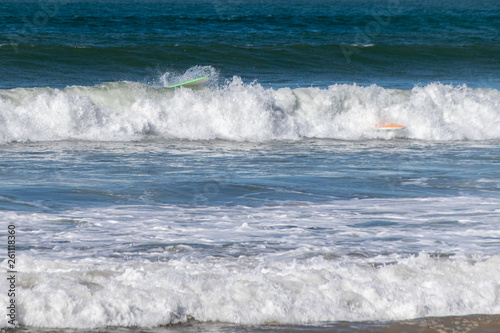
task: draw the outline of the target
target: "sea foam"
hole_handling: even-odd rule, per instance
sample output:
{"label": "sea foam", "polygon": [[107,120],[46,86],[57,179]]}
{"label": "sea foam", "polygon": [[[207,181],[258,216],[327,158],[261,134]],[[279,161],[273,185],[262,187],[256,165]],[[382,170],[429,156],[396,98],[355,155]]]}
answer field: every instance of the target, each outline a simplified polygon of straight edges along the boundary
{"label": "sea foam", "polygon": [[[191,317],[201,321],[216,321],[247,324],[278,323],[315,323],[328,321],[395,320],[429,316],[463,315],[475,313],[492,314],[499,313],[500,256],[494,256],[484,261],[473,262],[464,259],[452,260],[435,258],[423,254],[405,258],[392,258],[392,263],[380,267],[325,259],[320,256],[303,260],[273,260],[265,258],[213,258],[204,260],[184,259],[162,262],[115,262],[99,258],[74,261],[60,260],[51,261],[37,259],[29,255],[19,255],[18,318],[19,324],[34,327],[65,327],[86,328],[110,326],[131,326],[150,327],[187,321]],[[0,295],[1,305],[5,307],[7,303],[6,295]],[[0,326],[6,327],[6,318],[0,318]]]}
{"label": "sea foam", "polygon": [[[247,324],[282,323],[287,324],[335,321],[398,320],[429,316],[450,316],[474,314],[498,314],[500,310],[500,257],[497,253],[498,198],[450,198],[426,198],[347,200],[320,205],[294,204],[272,207],[185,208],[174,206],[157,207],[127,206],[92,208],[59,212],[19,213],[4,211],[0,216],[4,222],[18,224],[24,250],[16,255],[18,320],[20,324],[35,327],[66,327],[85,328],[111,326],[133,326],[148,327],[184,322],[190,319]],[[7,293],[0,295],[0,306],[7,307]],[[2,279],[0,287],[7,291],[7,279]],[[0,327],[6,327],[7,320],[0,317]],[[381,223],[373,223],[374,214]]]}
{"label": "sea foam", "polygon": [[[0,143],[72,140],[111,141],[128,141],[154,138],[169,139],[208,140],[217,139],[238,141],[297,140],[304,138],[324,138],[353,140],[407,138],[422,140],[483,140],[500,139],[500,91],[492,89],[472,89],[465,86],[452,86],[435,83],[409,90],[386,89],[375,85],[364,87],[356,85],[332,85],[326,89],[314,88],[265,88],[257,83],[245,84],[238,76],[224,84],[195,89],[184,88],[170,89],[133,82],[114,82],[93,86],[73,86],[62,89],[42,88],[19,88],[0,91]],[[407,129],[395,131],[380,131],[375,126],[386,122],[402,124]]]}

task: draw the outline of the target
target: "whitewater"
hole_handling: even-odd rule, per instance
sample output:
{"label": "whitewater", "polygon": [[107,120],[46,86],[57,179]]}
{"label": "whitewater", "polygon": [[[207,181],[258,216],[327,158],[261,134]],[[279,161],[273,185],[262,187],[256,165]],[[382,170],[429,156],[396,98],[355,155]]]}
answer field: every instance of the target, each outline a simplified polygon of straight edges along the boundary
{"label": "whitewater", "polygon": [[[266,141],[190,140],[133,140],[129,135],[125,141],[86,141],[14,142],[2,145],[0,215],[3,226],[17,226],[18,321],[23,327],[48,328],[162,327],[166,325],[215,322],[245,325],[323,325],[334,322],[387,322],[437,316],[464,316],[478,313],[496,315],[500,310],[500,257],[498,253],[500,209],[498,178],[499,148],[496,141],[427,141],[408,139],[347,140],[311,139]],[[7,305],[7,293],[1,293],[0,304]],[[8,281],[3,278],[0,288],[7,290]],[[7,317],[1,317],[0,326],[7,327]],[[180,89],[180,93],[199,93]]]}
{"label": "whitewater", "polygon": [[[222,140],[260,142],[275,140],[299,140],[307,138],[353,140],[385,139],[402,138],[422,140],[494,140],[500,138],[500,91],[495,89],[473,88],[432,83],[424,86],[415,86],[412,90],[389,89],[375,85],[367,86],[337,84],[324,88],[265,88],[257,82],[244,83],[238,76],[219,84],[216,76],[207,86],[200,89],[177,88],[169,89],[163,86],[133,82],[111,82],[93,86],[70,86],[62,89],[50,88],[20,88],[0,90],[0,143],[77,140],[94,141],[132,141],[150,139]],[[376,126],[386,122],[402,124],[407,128],[401,131],[386,132],[377,130]]]}
{"label": "whitewater", "polygon": [[[4,225],[16,225],[20,246],[18,256],[18,323],[24,327],[57,328],[154,327],[198,321],[253,325],[321,325],[334,322],[395,321],[426,317],[500,313],[500,286],[498,160],[500,132],[500,91],[492,88],[474,88],[433,83],[407,90],[336,83],[327,87],[273,88],[236,77],[222,81],[212,67],[204,67],[212,79],[200,88],[165,88],[201,74],[198,67],[181,76],[166,73],[151,83],[124,81],[85,86],[18,88],[0,90],[0,122],[1,172],[0,217]],[[400,123],[407,128],[387,131],[376,127],[384,123]],[[5,307],[10,299],[2,292],[0,300]],[[7,317],[1,317],[0,326],[7,327]],[[4,279],[0,285],[5,291],[8,281]]]}
{"label": "whitewater", "polygon": [[[152,327],[186,322],[191,318],[201,321],[216,321],[241,324],[263,324],[268,323],[297,324],[339,321],[388,321],[431,316],[463,315],[476,313],[494,314],[499,312],[500,257],[496,252],[500,235],[492,228],[500,218],[499,200],[463,198],[345,200],[327,204],[283,204],[272,207],[253,208],[240,206],[223,208],[164,206],[160,207],[122,206],[50,213],[25,214],[1,212],[2,220],[23,226],[23,246],[31,248],[18,257],[20,276],[20,324],[35,327],[54,327],[93,328],[109,326],[129,326]],[[6,295],[0,295],[3,305],[8,301]],[[6,327],[6,318],[0,318],[1,325]]]}

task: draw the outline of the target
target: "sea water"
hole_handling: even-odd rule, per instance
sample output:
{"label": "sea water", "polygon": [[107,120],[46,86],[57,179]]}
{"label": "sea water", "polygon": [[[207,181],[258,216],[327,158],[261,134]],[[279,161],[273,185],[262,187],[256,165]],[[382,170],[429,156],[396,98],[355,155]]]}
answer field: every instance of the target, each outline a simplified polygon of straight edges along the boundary
{"label": "sea water", "polygon": [[[500,60],[500,7],[496,1],[384,1],[189,1],[87,1],[1,2],[0,7],[0,217],[5,258],[1,268],[9,278],[7,251],[9,225],[16,229],[16,321],[27,330],[69,328],[123,330],[167,329],[189,330],[194,321],[200,331],[232,331],[215,325],[233,325],[233,331],[257,330],[332,329],[362,330],[385,323],[394,331],[406,319],[500,314]],[[169,89],[165,87],[208,74],[211,80],[203,87]],[[5,309],[11,301],[8,279],[1,279],[0,304]],[[384,123],[403,124],[405,129],[384,130],[377,127]],[[477,319],[498,329],[498,316]],[[10,327],[8,316],[0,316],[0,327]]]}

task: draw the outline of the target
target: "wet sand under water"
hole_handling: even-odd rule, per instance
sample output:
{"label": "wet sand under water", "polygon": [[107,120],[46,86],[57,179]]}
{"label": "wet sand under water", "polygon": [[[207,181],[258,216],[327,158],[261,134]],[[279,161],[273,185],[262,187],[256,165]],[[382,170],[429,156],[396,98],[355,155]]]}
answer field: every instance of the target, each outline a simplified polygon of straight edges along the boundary
{"label": "wet sand under water", "polygon": [[203,323],[195,320],[191,320],[184,324],[164,326],[153,328],[121,327],[110,327],[98,329],[46,329],[27,327],[22,327],[14,329],[6,329],[5,331],[11,333],[123,333],[143,333],[198,332],[220,332],[229,333],[252,332],[270,332],[274,333],[289,332],[311,333],[316,332],[345,332],[368,333],[430,333],[434,332],[451,333],[459,332],[488,333],[500,332],[500,315],[471,315],[467,316],[435,317],[393,322],[343,322],[327,323],[318,326],[312,325],[280,325],[276,324],[260,325],[240,325],[224,323]]}

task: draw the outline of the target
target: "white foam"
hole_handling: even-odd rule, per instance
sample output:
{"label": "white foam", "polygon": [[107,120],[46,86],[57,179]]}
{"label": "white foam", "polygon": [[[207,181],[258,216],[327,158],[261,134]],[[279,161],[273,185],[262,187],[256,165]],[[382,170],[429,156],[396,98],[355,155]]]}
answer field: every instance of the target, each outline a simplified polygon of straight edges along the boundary
{"label": "white foam", "polygon": [[[18,251],[18,319],[21,324],[36,327],[54,327],[153,326],[186,321],[189,316],[202,321],[219,321],[244,324],[279,323],[314,323],[325,321],[399,320],[427,316],[463,315],[477,313],[498,314],[500,310],[500,259],[498,252],[499,200],[495,198],[450,197],[446,198],[423,198],[340,200],[325,204],[289,203],[267,207],[200,207],[186,208],[168,205],[163,207],[127,206],[92,208],[62,212],[28,213],[0,212],[1,221],[16,224],[20,242],[30,251]],[[6,306],[7,297],[4,293],[0,298],[0,306]],[[6,318],[0,318],[0,326],[6,326]],[[5,278],[0,287],[7,290]]]}
{"label": "white foam", "polygon": [[[19,241],[26,250],[17,251],[17,319],[21,324],[34,327],[66,327],[85,328],[111,326],[154,326],[186,321],[189,316],[202,321],[218,321],[247,324],[278,323],[315,323],[326,321],[400,320],[426,316],[464,315],[476,313],[498,314],[500,310],[500,256],[498,252],[499,231],[497,227],[500,214],[498,198],[448,197],[443,198],[359,199],[333,201],[327,204],[289,203],[274,206],[252,207],[181,207],[170,205],[159,207],[131,206],[101,207],[55,212],[26,213],[0,212],[0,220],[15,224]],[[0,306],[6,307],[8,300],[6,293],[0,295]],[[0,327],[6,327],[8,317],[0,317]],[[7,290],[7,279],[2,279],[0,289]]]}
{"label": "white foam", "polygon": [[[363,87],[355,85],[333,85],[328,88],[266,89],[258,84],[245,84],[237,77],[227,84],[219,87],[213,85],[197,90],[183,88],[172,90],[130,82],[112,82],[93,87],[70,87],[63,89],[37,88],[27,89],[21,88],[0,91],[0,143],[20,141],[85,140],[105,141],[110,140],[137,140],[153,136],[168,139],[257,141],[298,139],[310,137],[355,140],[402,137],[423,140],[483,140],[500,138],[500,91],[492,89],[473,89],[463,86],[458,87],[434,83],[410,90],[391,90],[377,86]],[[402,131],[377,131],[375,126],[383,121],[406,125],[406,129]],[[162,77],[160,85],[169,84],[169,78]]]}
{"label": "white foam", "polygon": [[[463,315],[475,313],[496,314],[500,312],[500,256],[494,256],[482,261],[474,262],[464,258],[438,259],[422,254],[415,257],[378,258],[392,263],[377,268],[370,264],[327,260],[320,256],[301,260],[274,260],[265,256],[257,258],[208,258],[204,260],[184,259],[162,262],[115,262],[111,259],[55,260],[40,260],[27,255],[19,255],[18,308],[18,320],[20,324],[35,327],[64,327],[87,328],[110,326],[133,326],[148,327],[186,321],[189,316],[201,321],[216,321],[247,324],[278,323],[316,323],[325,321],[396,320],[428,316]],[[7,306],[6,295],[0,295],[1,307]],[[0,318],[0,326],[6,327],[6,316]],[[6,282],[2,279],[2,288],[6,291]]]}
{"label": "white foam", "polygon": [[123,259],[137,258],[150,260],[179,258],[163,248],[197,244],[203,250],[185,254],[185,248],[179,254],[202,258],[220,253],[237,256],[277,255],[282,258],[308,257],[326,253],[339,257],[346,257],[356,252],[368,258],[385,253],[416,253],[421,251],[460,255],[494,255],[498,253],[498,241],[500,234],[497,225],[500,218],[500,200],[493,198],[454,197],[444,198],[428,198],[374,199],[335,200],[327,204],[297,203],[287,203],[273,207],[249,207],[241,206],[212,208],[203,206],[186,208],[169,205],[158,207],[136,206],[123,206],[64,211],[59,213],[26,213],[0,212],[0,221],[17,224],[19,220],[24,246],[31,248],[30,253],[38,258],[51,259],[78,259],[92,257],[119,257]]}

